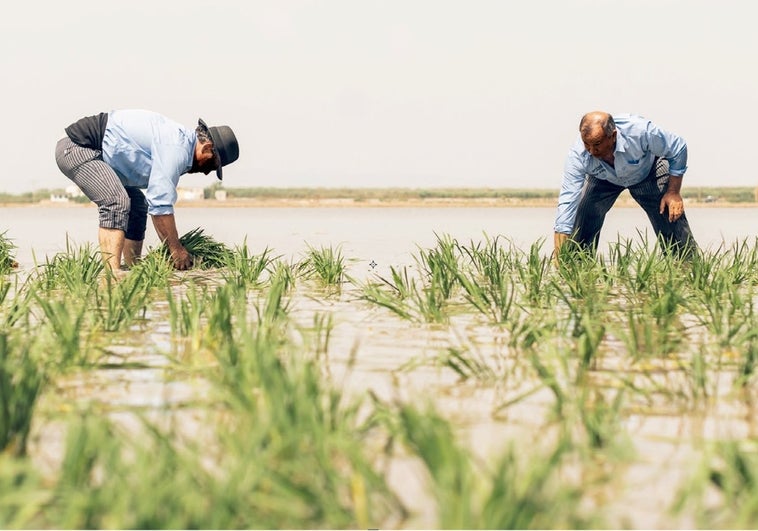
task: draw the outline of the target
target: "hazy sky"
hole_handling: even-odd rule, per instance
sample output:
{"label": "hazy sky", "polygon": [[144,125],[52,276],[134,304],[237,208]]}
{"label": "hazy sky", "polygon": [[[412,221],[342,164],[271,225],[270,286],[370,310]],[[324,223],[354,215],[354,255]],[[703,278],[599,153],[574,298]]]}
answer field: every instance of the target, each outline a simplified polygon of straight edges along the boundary
{"label": "hazy sky", "polygon": [[[751,0],[525,0],[521,1],[383,0],[262,0],[258,1],[134,0],[119,2],[96,0],[42,1],[6,2],[0,24],[3,119],[0,135],[4,164],[0,190],[11,193],[70,184],[54,163],[54,147],[65,126],[80,117],[116,108],[153,109],[193,128],[199,116],[211,125],[229,124],[235,130],[241,146],[241,159],[225,170],[226,186],[396,186],[559,187],[565,154],[575,138],[579,117],[588,110],[638,113],[688,140],[690,159],[684,185],[758,185],[758,173],[752,163],[758,117],[758,38]],[[184,176],[184,185],[211,184],[212,177]]]}

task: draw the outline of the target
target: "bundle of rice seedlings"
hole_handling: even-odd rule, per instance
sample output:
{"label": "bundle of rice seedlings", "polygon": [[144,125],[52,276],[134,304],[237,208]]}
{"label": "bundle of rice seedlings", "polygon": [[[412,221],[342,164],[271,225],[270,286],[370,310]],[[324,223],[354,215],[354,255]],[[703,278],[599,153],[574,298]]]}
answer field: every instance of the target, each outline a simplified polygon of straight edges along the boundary
{"label": "bundle of rice seedlings", "polygon": [[[232,253],[230,249],[224,244],[203,233],[203,229],[198,227],[188,232],[180,237],[179,241],[193,257],[194,261],[194,267],[202,269],[210,269],[223,267],[227,265]],[[159,248],[165,257],[170,257],[170,253],[168,247],[164,244]]]}
{"label": "bundle of rice seedlings", "polygon": [[11,240],[5,237],[5,232],[0,233],[0,275],[8,272],[12,269],[18,267],[18,263],[13,256],[13,251],[16,247],[11,241]]}

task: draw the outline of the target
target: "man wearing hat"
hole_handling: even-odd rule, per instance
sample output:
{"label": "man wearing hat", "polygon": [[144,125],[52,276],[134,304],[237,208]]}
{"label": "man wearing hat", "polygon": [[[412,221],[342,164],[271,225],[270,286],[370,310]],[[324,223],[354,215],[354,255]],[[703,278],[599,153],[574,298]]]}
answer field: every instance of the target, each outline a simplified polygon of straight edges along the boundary
{"label": "man wearing hat", "polygon": [[61,171],[78,186],[87,197],[97,204],[99,212],[99,243],[103,257],[112,272],[120,269],[122,255],[127,266],[132,266],[141,254],[149,213],[159,238],[168,246],[175,268],[183,270],[192,266],[192,257],[179,241],[174,213],[179,177],[186,173],[209,173],[215,169],[218,179],[222,179],[222,168],[238,159],[239,151],[237,139],[229,126],[208,127],[201,118],[195,130],[189,129],[157,113],[143,110],[115,110],[83,118],[65,128],[66,135],[56,145],[56,161]]}

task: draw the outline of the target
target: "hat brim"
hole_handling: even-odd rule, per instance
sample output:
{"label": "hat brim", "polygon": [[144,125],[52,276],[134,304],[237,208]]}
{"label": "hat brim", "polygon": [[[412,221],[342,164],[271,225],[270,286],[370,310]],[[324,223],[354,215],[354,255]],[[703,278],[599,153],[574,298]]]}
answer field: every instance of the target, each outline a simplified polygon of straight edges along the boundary
{"label": "hat brim", "polygon": [[222,180],[223,178],[222,168],[220,156],[216,147],[220,141],[211,129],[207,125],[202,118],[198,118],[198,124],[205,128],[208,132],[213,144],[213,150],[214,156],[218,162],[218,166],[216,170],[217,179]]}

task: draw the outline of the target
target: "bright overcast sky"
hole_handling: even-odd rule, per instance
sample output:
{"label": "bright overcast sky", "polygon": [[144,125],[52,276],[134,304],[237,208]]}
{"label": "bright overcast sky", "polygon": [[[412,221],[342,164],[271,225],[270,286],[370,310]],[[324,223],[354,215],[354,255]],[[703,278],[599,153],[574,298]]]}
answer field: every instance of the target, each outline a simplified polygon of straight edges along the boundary
{"label": "bright overcast sky", "polygon": [[[758,117],[758,34],[751,0],[498,0],[252,0],[133,0],[122,2],[96,0],[42,1],[6,2],[0,22],[0,65],[4,122],[0,134],[4,165],[0,191],[16,193],[41,188],[62,188],[70,184],[54,164],[54,148],[66,125],[81,117],[116,108],[147,108],[194,127],[199,116],[211,125],[230,124],[241,145],[241,158],[224,172],[226,186],[485,187],[559,187],[565,154],[576,137],[580,115],[591,110],[638,113],[688,140],[690,159],[684,185],[758,185],[753,155]],[[211,177],[184,176],[184,185],[211,184]]]}

